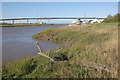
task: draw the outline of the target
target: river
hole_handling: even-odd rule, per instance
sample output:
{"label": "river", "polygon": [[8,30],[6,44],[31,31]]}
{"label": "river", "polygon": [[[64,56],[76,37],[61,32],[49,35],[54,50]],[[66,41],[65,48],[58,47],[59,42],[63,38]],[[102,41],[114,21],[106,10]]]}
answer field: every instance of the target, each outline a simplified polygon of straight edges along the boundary
{"label": "river", "polygon": [[3,27],[2,30],[2,61],[4,62],[20,58],[22,57],[31,55],[32,56],[37,55],[38,51],[38,49],[36,45],[35,44],[36,41],[38,41],[38,42],[40,45],[43,51],[47,49],[55,49],[55,48],[60,46],[60,44],[53,43],[48,41],[44,41],[40,40],[41,41],[36,40],[32,39],[32,35],[33,35],[41,31],[51,28],[53,28],[65,26],[66,25],[43,25],[39,26],[33,26],[17,27]]}

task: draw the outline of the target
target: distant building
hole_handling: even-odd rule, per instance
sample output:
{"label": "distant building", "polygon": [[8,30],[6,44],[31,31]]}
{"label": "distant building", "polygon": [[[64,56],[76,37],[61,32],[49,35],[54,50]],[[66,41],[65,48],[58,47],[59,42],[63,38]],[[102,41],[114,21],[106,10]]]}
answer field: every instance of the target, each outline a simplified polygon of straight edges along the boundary
{"label": "distant building", "polygon": [[20,22],[20,24],[23,24],[23,22]]}
{"label": "distant building", "polygon": [[73,23],[68,25],[71,26],[81,25],[82,21],[78,20],[74,20],[76,21],[72,21],[72,22]]}
{"label": "distant building", "polygon": [[83,22],[82,21],[76,20],[77,21],[73,21],[72,24],[76,24],[79,25]]}
{"label": "distant building", "polygon": [[95,20],[91,21],[91,23],[100,23],[105,19],[93,19]]}
{"label": "distant building", "polygon": [[47,24],[41,21],[40,22],[38,21],[35,23],[40,24]]}
{"label": "distant building", "polygon": [[39,24],[43,24],[44,23],[40,21]]}
{"label": "distant building", "polygon": [[88,20],[84,20],[83,22],[82,20],[82,25],[90,24],[89,23],[89,21]]}
{"label": "distant building", "polygon": [[92,20],[85,20],[83,21],[77,20],[71,22],[73,23],[68,25],[70,26],[83,25],[89,24],[92,23],[100,23],[105,19],[96,19]]}

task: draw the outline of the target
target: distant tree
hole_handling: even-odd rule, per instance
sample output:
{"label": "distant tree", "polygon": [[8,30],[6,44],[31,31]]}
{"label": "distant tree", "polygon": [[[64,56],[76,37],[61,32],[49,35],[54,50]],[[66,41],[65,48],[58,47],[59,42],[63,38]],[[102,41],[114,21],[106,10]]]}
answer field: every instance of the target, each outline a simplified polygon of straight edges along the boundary
{"label": "distant tree", "polygon": [[119,13],[115,15],[114,16],[114,20],[120,22],[120,13]]}
{"label": "distant tree", "polygon": [[109,15],[108,15],[106,19],[104,19],[104,22],[108,23],[111,22],[118,22],[119,21],[120,23],[120,16],[119,18],[120,14],[117,14],[113,16]]}
{"label": "distant tree", "polygon": [[112,19],[114,17],[112,15],[108,15],[107,18],[108,19]]}

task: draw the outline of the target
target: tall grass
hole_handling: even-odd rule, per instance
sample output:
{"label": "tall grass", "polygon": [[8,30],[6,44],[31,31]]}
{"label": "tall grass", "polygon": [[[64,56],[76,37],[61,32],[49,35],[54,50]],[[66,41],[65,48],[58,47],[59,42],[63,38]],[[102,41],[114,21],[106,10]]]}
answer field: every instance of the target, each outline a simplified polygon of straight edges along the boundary
{"label": "tall grass", "polygon": [[[113,24],[102,23],[100,24],[96,24],[81,26],[69,26],[51,29],[48,29],[44,31],[38,33],[32,36],[35,39],[42,40],[40,39],[56,42],[63,44],[62,49],[62,50],[57,53],[56,54],[54,58],[55,62],[53,63],[52,63],[47,59],[41,56],[39,57],[32,57],[26,58],[16,61],[9,62],[3,65],[3,78],[117,78],[118,72],[117,74],[118,66],[118,30],[117,23]],[[56,50],[46,51],[45,50],[45,54],[48,55],[49,52],[51,58],[58,49],[54,49]]]}
{"label": "tall grass", "polygon": [[[42,39],[46,40],[50,40],[54,42],[62,43],[64,45],[69,45],[68,47],[63,49],[62,53],[67,55],[69,61],[82,62],[93,62],[95,63],[104,65],[109,66],[112,72],[111,71],[112,76],[111,74],[112,77],[117,77],[118,61],[118,27],[118,23],[103,23],[99,24],[94,24],[83,26],[72,26],[68,27],[68,26],[60,28],[53,29],[49,29],[45,31],[43,31],[34,35],[33,34],[33,38]],[[58,55],[60,53],[59,51]]]}

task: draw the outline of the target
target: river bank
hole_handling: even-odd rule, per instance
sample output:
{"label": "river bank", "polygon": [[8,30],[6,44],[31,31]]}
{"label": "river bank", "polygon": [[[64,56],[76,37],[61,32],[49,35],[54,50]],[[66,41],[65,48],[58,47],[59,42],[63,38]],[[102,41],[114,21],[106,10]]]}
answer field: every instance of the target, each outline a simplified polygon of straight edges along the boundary
{"label": "river bank", "polygon": [[0,25],[0,27],[17,27],[30,26],[35,26],[48,25],[55,25],[53,24],[2,24],[4,25]]}
{"label": "river bank", "polygon": [[[56,54],[54,59],[55,61],[55,63],[51,63],[50,60],[47,59],[41,56],[32,58],[31,57],[22,59],[23,60],[12,61],[14,62],[9,62],[3,66],[3,77],[6,78],[117,78],[118,73],[117,75],[118,63],[117,65],[118,59],[118,33],[118,24],[116,23],[103,23],[99,24],[95,24],[82,26],[68,26],[51,29],[48,29],[40,32],[32,36],[32,38],[39,40],[45,40],[63,44],[62,50],[57,53]],[[59,49],[54,49],[56,50],[46,51],[45,52],[46,55],[50,54],[50,57],[53,57],[54,53]]]}

